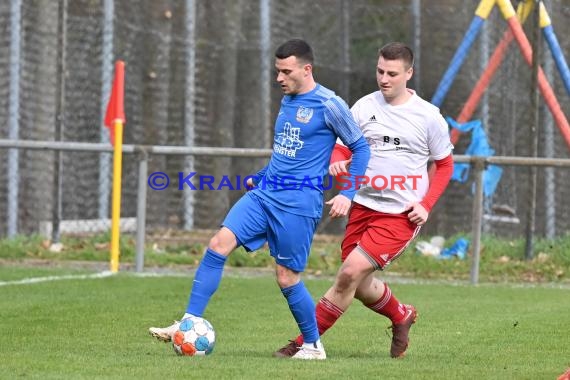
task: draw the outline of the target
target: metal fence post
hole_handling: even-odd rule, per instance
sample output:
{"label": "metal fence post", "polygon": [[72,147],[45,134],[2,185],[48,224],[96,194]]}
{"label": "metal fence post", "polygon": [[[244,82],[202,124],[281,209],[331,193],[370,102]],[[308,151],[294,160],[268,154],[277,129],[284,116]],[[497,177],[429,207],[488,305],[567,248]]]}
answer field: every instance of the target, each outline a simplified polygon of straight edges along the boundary
{"label": "metal fence post", "polygon": [[[9,69],[8,130],[8,139],[17,141],[20,137],[20,89],[22,44],[21,24],[22,18],[22,0],[16,0],[11,2],[10,15],[10,55],[9,60],[10,64]],[[19,189],[20,178],[19,165],[19,155],[20,153],[18,149],[10,149],[8,152],[7,195],[7,218],[6,222],[7,228],[7,236],[11,238],[15,237],[18,231]]]}
{"label": "metal fence post", "polygon": [[144,267],[144,253],[145,245],[146,223],[146,212],[147,190],[148,164],[148,156],[147,151],[143,150],[139,153],[138,170],[137,208],[136,229],[136,272],[142,272]]}
{"label": "metal fence post", "polygon": [[472,284],[477,284],[479,275],[480,247],[483,211],[483,173],[485,165],[485,158],[481,157],[473,157],[471,161],[473,166],[475,182],[475,192],[473,202],[473,214],[472,237],[472,261],[470,279]]}

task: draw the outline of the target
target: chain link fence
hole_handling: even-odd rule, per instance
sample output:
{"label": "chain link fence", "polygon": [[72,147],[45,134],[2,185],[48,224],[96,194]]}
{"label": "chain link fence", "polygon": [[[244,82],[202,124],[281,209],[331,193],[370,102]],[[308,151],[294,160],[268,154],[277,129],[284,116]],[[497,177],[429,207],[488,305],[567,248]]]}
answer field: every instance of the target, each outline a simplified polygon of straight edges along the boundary
{"label": "chain link fence", "polygon": [[[475,13],[479,0],[397,0],[133,0],[125,1],[103,0],[13,0],[0,3],[0,78],[0,139],[108,143],[108,133],[102,122],[112,79],[113,61],[120,59],[126,62],[126,109],[125,144],[271,148],[273,120],[282,97],[273,75],[273,49],[291,37],[303,37],[313,45],[316,56],[316,80],[343,96],[349,104],[377,89],[374,74],[378,48],[389,41],[402,40],[416,50],[416,75],[409,84],[429,101]],[[1,149],[0,164],[6,175],[0,190],[0,236],[53,232],[53,227],[95,233],[110,216],[112,157],[109,153]],[[514,42],[473,118],[481,119],[496,155],[525,156],[529,154],[532,115],[530,93],[531,73]],[[217,227],[228,209],[243,192],[226,188],[219,191],[180,191],[172,187],[163,191],[148,191],[147,228],[182,230]],[[529,200],[528,169],[503,166],[504,172],[495,192],[485,200],[485,231],[511,236],[523,236]],[[441,108],[443,115],[456,118],[507,25],[497,8],[493,10]],[[564,202],[570,195],[570,177],[564,168],[539,169],[536,235],[552,237],[564,234],[570,229],[570,213]],[[161,171],[176,179],[179,172],[234,178],[256,172],[267,160],[258,158],[152,155],[149,160],[149,173]],[[471,230],[472,181],[452,184],[438,204],[424,233],[447,235]],[[539,157],[567,157],[569,152],[542,101],[540,110]],[[570,2],[550,0],[545,2],[565,57],[570,59]],[[122,212],[126,224],[136,215],[137,163],[133,155],[124,156]],[[570,114],[570,101],[544,42],[541,62],[566,115]],[[341,233],[343,224],[324,220],[320,232]],[[456,146],[456,153],[463,153],[471,140],[466,134]]]}

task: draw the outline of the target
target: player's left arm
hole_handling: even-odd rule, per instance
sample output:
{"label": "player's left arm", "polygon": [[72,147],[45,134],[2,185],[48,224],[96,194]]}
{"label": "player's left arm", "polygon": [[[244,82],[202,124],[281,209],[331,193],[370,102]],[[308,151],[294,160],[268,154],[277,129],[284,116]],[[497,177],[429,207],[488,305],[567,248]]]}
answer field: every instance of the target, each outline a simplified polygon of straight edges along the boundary
{"label": "player's left arm", "polygon": [[452,154],[449,154],[448,156],[440,160],[434,160],[435,170],[433,177],[430,182],[429,188],[422,201],[413,203],[409,205],[409,210],[408,217],[410,221],[418,225],[422,225],[425,224],[433,207],[446,189],[453,172],[453,161]]}
{"label": "player's left arm", "polygon": [[428,124],[428,146],[430,153],[434,159],[435,169],[433,176],[430,180],[428,191],[422,200],[418,202],[414,202],[408,205],[408,217],[410,221],[418,225],[425,224],[432,209],[445,190],[449,182],[453,172],[453,159],[452,154],[453,146],[450,141],[447,124],[438,111],[436,119]]}
{"label": "player's left arm", "polygon": [[349,169],[347,181],[348,179],[351,183],[348,189],[341,190],[338,195],[337,195],[325,203],[331,206],[329,214],[332,218],[347,216],[350,209],[351,203],[358,189],[357,179],[363,177],[367,166],[370,153],[369,146],[364,137],[360,137],[358,140],[348,145],[348,147],[352,153],[352,162]]}
{"label": "player's left arm", "polygon": [[349,177],[352,183],[350,188],[341,190],[339,194],[331,199],[326,204],[332,206],[329,215],[332,217],[339,217],[346,216],[350,208],[351,202],[358,189],[356,183],[356,179],[363,176],[367,167],[370,154],[370,148],[361,131],[354,119],[346,103],[340,97],[334,97],[327,101],[325,112],[325,120],[328,125],[348,148],[352,154],[352,161],[349,170]]}

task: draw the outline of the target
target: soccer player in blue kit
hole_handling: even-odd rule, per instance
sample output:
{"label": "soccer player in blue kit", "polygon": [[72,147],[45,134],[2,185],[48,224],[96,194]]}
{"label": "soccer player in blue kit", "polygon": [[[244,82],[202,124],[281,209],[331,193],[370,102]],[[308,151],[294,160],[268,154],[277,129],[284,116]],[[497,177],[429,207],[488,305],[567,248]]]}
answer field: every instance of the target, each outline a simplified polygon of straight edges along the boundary
{"label": "soccer player in blue kit", "polygon": [[[352,199],[357,191],[356,178],[364,174],[370,154],[369,147],[345,102],[332,91],[315,82],[313,75],[313,52],[309,44],[302,39],[292,39],[279,46],[275,53],[276,78],[284,94],[275,124],[273,152],[269,162],[248,184],[255,185],[254,189],[245,194],[230,210],[217,233],[211,238],[203,258],[196,272],[186,312],[182,319],[191,315],[201,317],[206,307],[219,285],[226,259],[236,247],[242,246],[248,251],[258,250],[268,241],[270,253],[276,263],[276,280],[302,333],[304,344],[292,358],[299,359],[326,359],[326,354],[318,333],[313,299],[302,281],[300,274],[305,269],[314,233],[321,217],[323,206],[323,181],[327,173],[329,162],[337,137],[349,148],[353,155],[349,172],[353,185],[326,202],[333,217],[346,216],[350,208]],[[176,321],[173,325],[163,328],[150,327],[149,332],[159,340],[169,341],[180,324]]]}

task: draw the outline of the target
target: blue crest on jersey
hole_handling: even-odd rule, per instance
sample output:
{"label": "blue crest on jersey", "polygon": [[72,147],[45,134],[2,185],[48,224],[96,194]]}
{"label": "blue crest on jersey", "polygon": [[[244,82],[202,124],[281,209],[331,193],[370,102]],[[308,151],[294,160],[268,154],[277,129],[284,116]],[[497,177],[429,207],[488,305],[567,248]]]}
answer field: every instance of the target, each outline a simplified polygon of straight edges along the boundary
{"label": "blue crest on jersey", "polygon": [[313,109],[302,106],[300,106],[297,111],[296,118],[297,121],[304,123],[309,123],[313,115]]}

